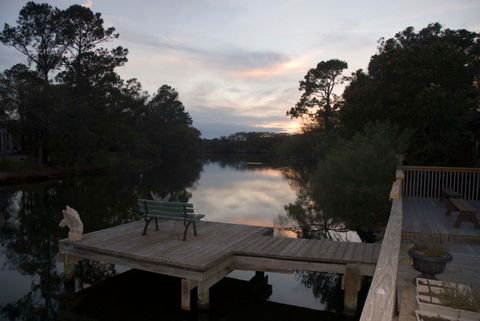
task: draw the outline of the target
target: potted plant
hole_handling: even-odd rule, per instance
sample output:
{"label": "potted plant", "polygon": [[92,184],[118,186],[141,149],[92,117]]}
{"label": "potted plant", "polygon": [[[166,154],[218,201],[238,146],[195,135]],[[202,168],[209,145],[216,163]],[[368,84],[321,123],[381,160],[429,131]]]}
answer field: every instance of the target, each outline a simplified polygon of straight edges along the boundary
{"label": "potted plant", "polygon": [[443,234],[429,233],[422,233],[417,236],[414,244],[408,251],[409,255],[412,257],[415,269],[423,274],[418,277],[432,279],[436,280],[435,275],[444,272],[447,263],[453,259],[450,253],[448,253],[446,246],[446,238]]}

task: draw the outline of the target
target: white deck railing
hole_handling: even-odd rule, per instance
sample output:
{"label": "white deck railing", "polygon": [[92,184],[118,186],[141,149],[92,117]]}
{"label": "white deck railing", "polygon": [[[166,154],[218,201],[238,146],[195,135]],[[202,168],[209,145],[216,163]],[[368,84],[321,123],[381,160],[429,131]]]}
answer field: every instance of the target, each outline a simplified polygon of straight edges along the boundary
{"label": "white deck railing", "polygon": [[441,167],[413,166],[402,166],[405,177],[402,190],[403,196],[433,198],[441,198],[442,188],[448,188],[461,194],[463,199],[472,200],[480,200],[480,168]]}

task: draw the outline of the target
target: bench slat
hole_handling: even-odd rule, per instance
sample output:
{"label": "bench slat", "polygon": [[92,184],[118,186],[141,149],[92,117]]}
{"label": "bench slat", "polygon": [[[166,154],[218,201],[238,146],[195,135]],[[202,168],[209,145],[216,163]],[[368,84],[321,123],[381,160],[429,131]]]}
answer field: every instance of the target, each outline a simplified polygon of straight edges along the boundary
{"label": "bench slat", "polygon": [[138,204],[143,203],[141,204],[147,203],[147,205],[159,205],[169,207],[189,207],[193,208],[193,204],[190,203],[174,202],[161,201],[153,200],[142,199],[138,199]]}
{"label": "bench slat", "polygon": [[146,209],[145,206],[141,204],[139,204],[139,208],[140,212],[144,213],[147,212],[152,212],[156,211],[158,212],[175,213],[184,214],[186,211],[187,215],[189,213],[195,213],[193,209],[174,208],[170,207],[156,206],[149,206],[148,204]]}
{"label": "bench slat", "polygon": [[471,203],[466,200],[462,199],[453,198],[449,200],[459,211],[476,212],[478,211],[478,209],[474,207]]}
{"label": "bench slat", "polygon": [[194,213],[193,205],[188,203],[168,202],[162,201],[158,201],[139,199],[138,204],[139,209],[144,215],[146,211],[147,212],[151,212],[155,210],[166,212],[181,213],[183,214],[184,212],[189,213]]}
{"label": "bench slat", "polygon": [[[167,219],[178,220],[184,220],[186,216],[182,215],[183,216],[177,215],[172,215],[160,214],[162,215],[154,214],[147,214],[146,216],[153,218]],[[197,221],[204,217],[206,215],[202,214],[188,214],[187,216],[187,220],[190,221]]]}

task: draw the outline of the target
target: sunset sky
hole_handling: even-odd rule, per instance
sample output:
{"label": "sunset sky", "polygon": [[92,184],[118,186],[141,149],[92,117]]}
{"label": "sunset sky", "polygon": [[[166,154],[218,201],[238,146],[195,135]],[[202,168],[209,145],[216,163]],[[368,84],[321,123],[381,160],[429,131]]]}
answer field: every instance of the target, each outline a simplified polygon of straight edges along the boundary
{"label": "sunset sky", "polygon": [[[308,70],[320,61],[335,58],[347,61],[349,65],[348,73],[367,67],[370,56],[375,53],[378,39],[382,37],[388,38],[408,26],[414,26],[417,30],[432,22],[439,22],[446,27],[454,29],[463,28],[480,33],[480,0],[373,1],[269,0],[215,0],[167,1],[91,0],[80,2],[56,0],[47,2],[62,9],[76,3],[88,6],[95,12],[101,12],[107,26],[114,26],[121,35],[114,44],[129,48],[128,63],[117,71],[125,78],[137,78],[152,95],[162,84],[171,84],[180,94],[180,98],[193,118],[194,124],[206,138],[218,137],[240,131],[295,131],[299,123],[286,117],[285,112],[299,99],[298,83]],[[25,1],[0,0],[0,23],[14,24]],[[11,48],[0,45],[0,71],[18,62],[26,62],[25,58]]]}

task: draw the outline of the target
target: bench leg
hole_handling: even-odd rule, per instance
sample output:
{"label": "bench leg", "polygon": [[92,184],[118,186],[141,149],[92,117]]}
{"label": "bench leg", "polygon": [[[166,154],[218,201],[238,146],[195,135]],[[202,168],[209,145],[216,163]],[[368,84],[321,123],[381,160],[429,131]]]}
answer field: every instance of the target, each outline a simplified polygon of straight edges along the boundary
{"label": "bench leg", "polygon": [[195,222],[193,222],[194,234],[196,237],[197,235],[196,226]]}
{"label": "bench leg", "polygon": [[184,235],[183,236],[183,241],[186,241],[186,236],[188,229],[192,222],[191,221],[189,222],[185,225]]}
{"label": "bench leg", "polygon": [[146,219],[146,224],[143,231],[142,235],[146,235],[147,230],[148,226],[150,223],[152,219],[153,218],[148,218],[150,219]]}
{"label": "bench leg", "polygon": [[447,209],[446,214],[448,217],[451,213],[451,212],[455,210],[455,208],[451,202],[447,199]]}
{"label": "bench leg", "polygon": [[456,219],[455,223],[454,223],[453,227],[457,228],[460,227],[461,223],[465,221],[469,221],[473,224],[476,229],[480,229],[480,224],[477,219],[475,215],[475,213],[467,212],[460,212]]}
{"label": "bench leg", "polygon": [[159,219],[155,218],[156,231],[158,231],[159,230],[158,225],[158,220]]}
{"label": "bench leg", "polygon": [[471,213],[471,220],[473,224],[476,229],[480,229],[480,224],[477,218],[475,213]]}

